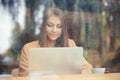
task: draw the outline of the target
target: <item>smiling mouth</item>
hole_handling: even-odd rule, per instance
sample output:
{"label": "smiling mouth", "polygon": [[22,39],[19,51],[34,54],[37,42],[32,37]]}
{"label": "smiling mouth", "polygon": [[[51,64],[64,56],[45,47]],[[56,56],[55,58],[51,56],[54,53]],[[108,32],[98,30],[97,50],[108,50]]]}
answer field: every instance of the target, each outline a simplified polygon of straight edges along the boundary
{"label": "smiling mouth", "polygon": [[51,35],[51,37],[56,37],[58,35]]}

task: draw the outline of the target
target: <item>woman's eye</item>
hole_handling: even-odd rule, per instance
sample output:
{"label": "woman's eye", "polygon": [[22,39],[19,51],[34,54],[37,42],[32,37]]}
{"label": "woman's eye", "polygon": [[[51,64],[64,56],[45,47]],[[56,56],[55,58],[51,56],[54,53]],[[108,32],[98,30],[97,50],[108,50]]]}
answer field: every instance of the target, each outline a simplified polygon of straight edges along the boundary
{"label": "woman's eye", "polygon": [[52,24],[47,24],[48,27],[52,27]]}
{"label": "woman's eye", "polygon": [[63,27],[60,25],[56,27],[61,28]]}

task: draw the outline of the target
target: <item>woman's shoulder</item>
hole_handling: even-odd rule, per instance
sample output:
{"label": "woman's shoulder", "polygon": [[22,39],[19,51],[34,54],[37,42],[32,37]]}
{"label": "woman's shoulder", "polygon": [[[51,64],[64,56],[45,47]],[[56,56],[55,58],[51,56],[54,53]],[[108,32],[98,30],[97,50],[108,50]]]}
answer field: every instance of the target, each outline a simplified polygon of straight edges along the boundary
{"label": "woman's shoulder", "polygon": [[41,46],[39,44],[39,40],[37,40],[35,41],[29,42],[24,45],[24,47],[29,48],[35,48]]}
{"label": "woman's shoulder", "polygon": [[74,40],[72,39],[68,39],[68,43],[69,47],[75,47],[76,45]]}

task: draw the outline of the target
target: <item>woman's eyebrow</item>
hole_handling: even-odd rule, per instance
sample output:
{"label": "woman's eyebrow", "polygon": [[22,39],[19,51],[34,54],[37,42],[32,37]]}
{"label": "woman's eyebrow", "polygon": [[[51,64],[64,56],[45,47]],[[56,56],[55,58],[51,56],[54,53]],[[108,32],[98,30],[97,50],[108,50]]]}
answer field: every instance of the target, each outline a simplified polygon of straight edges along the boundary
{"label": "woman's eyebrow", "polygon": [[58,26],[62,26],[62,24],[57,24]]}
{"label": "woman's eyebrow", "polygon": [[[55,23],[49,22],[46,23],[49,24],[53,24]],[[63,24],[56,24],[61,26]]]}
{"label": "woman's eyebrow", "polygon": [[47,24],[54,24],[51,22],[47,22]]}

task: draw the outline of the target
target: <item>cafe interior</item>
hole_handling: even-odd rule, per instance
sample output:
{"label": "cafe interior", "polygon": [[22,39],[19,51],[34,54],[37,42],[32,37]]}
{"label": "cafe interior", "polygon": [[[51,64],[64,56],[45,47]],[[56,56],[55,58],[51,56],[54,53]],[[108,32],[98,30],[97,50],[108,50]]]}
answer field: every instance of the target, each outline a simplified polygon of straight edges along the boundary
{"label": "cafe interior", "polygon": [[[120,72],[120,0],[0,0],[0,38],[1,36],[0,45],[0,80],[36,80],[34,79],[43,80],[96,80],[120,80],[120,76],[119,78]],[[105,69],[104,73],[100,74],[95,73],[91,74],[74,74],[64,75],[42,75],[44,76],[39,75],[23,77],[19,77],[18,75],[18,71],[21,52],[22,47],[27,43],[38,39],[39,37],[40,30],[39,30],[43,20],[42,19],[44,10],[49,7],[56,7],[61,9],[64,13],[66,18],[68,31],[69,38],[74,40],[77,46],[79,47],[83,47],[84,51],[83,50],[83,55],[88,62],[94,67],[92,68],[105,68]]]}

